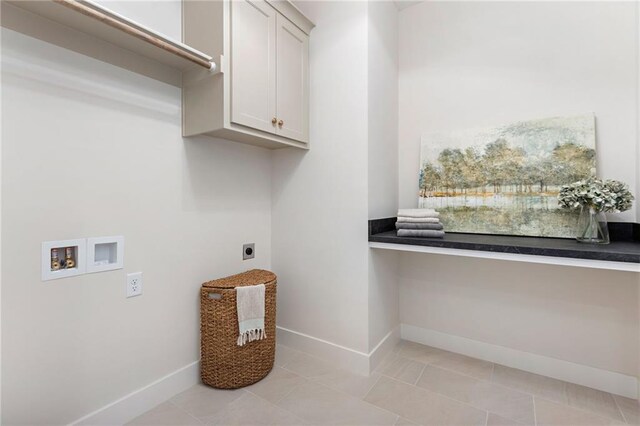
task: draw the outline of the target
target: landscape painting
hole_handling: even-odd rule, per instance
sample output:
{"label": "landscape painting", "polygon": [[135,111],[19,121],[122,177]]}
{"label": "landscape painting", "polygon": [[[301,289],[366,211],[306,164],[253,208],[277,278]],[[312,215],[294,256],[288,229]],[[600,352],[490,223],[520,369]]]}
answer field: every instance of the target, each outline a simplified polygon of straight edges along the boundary
{"label": "landscape painting", "polygon": [[419,179],[419,207],[439,210],[445,231],[454,232],[575,238],[577,213],[560,209],[557,199],[560,186],[595,175],[596,158],[595,143],[595,118],[593,114],[576,116],[550,118],[518,122],[488,129],[457,131],[423,136],[421,142],[421,165]]}

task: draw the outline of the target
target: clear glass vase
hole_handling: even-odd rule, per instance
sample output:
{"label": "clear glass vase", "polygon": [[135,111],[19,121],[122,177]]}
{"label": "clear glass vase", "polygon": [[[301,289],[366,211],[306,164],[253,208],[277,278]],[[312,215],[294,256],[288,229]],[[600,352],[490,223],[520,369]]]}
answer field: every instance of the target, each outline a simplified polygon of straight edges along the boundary
{"label": "clear glass vase", "polygon": [[597,211],[593,207],[583,206],[581,210],[578,225],[577,239],[579,242],[597,244],[609,244],[610,242],[608,227],[605,213],[601,211]]}

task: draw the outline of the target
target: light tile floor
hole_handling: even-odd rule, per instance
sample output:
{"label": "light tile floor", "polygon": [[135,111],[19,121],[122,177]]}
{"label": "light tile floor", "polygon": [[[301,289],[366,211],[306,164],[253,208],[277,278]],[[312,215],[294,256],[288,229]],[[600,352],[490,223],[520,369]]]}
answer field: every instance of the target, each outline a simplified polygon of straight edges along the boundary
{"label": "light tile floor", "polygon": [[402,341],[369,378],[334,368],[324,361],[279,345],[276,352],[276,366],[264,380],[243,389],[228,391],[197,385],[163,403],[132,421],[131,425],[431,425],[467,425],[494,426],[517,425],[554,425],[571,426],[640,424],[640,407],[636,401],[607,393],[417,344]]}

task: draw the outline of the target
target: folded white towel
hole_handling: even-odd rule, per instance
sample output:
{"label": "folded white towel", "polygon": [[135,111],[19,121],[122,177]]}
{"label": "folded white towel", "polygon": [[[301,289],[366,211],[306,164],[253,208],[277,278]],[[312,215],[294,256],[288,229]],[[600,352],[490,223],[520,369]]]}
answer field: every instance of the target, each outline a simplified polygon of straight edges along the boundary
{"label": "folded white towel", "polygon": [[398,218],[397,216],[397,222],[412,223],[439,223],[440,221],[438,217],[418,217],[420,218],[412,217],[403,217],[399,216]]}
{"label": "folded white towel", "polygon": [[265,309],[265,284],[258,284],[260,285],[236,287],[237,305],[237,310],[239,329],[239,334],[237,342],[238,346],[242,346],[249,342],[256,340],[260,340],[266,337],[264,321]]}
{"label": "folded white towel", "polygon": [[399,209],[397,215],[399,217],[413,217],[417,218],[428,217],[439,217],[439,213],[433,209]]}

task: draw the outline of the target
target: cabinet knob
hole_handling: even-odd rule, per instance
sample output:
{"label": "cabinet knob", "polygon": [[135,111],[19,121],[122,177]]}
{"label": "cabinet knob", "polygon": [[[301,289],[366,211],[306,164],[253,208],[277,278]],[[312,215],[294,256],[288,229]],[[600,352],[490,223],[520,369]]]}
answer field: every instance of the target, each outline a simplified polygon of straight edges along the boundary
{"label": "cabinet knob", "polygon": [[275,116],[273,119],[272,117],[271,123],[275,125],[277,123],[277,119]]}
{"label": "cabinet knob", "polygon": [[283,120],[279,120],[278,123],[279,126],[282,127],[284,123],[284,122]]}

